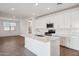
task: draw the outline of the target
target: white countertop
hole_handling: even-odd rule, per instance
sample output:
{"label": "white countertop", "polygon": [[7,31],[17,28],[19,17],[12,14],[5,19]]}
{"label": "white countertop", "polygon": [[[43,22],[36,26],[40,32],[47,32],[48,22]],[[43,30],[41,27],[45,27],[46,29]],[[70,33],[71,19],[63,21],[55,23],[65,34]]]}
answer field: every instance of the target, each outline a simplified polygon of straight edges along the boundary
{"label": "white countertop", "polygon": [[79,38],[77,35],[69,34],[54,34],[51,36],[42,35],[45,37],[42,37],[34,35],[30,36],[30,38],[44,42],[49,42],[51,40],[56,40],[62,38],[62,37],[67,38]]}
{"label": "white countertop", "polygon": [[43,37],[39,36],[33,35],[29,37],[29,38],[41,41],[46,43],[50,41],[51,40],[55,40],[60,38],[60,36],[53,35],[51,36],[45,36]]}

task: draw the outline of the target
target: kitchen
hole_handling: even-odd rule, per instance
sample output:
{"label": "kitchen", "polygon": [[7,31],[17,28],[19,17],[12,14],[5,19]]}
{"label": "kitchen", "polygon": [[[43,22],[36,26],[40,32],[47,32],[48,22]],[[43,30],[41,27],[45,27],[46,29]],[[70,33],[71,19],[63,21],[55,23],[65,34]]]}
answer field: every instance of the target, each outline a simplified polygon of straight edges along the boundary
{"label": "kitchen", "polygon": [[[1,49],[3,50],[0,50],[1,55],[17,55],[35,56],[37,55],[38,56],[79,56],[79,39],[78,41],[79,37],[79,4],[77,3],[21,3],[17,4],[19,3],[13,3],[15,4],[11,3],[10,4],[8,3],[2,3],[4,4],[0,4],[0,9],[1,13],[0,20],[1,18],[0,23],[0,29],[1,45]],[[19,49],[17,49],[17,45],[18,47],[19,45],[21,49],[23,48],[22,52],[24,53],[22,55],[21,51],[19,53]],[[18,50],[17,51],[17,54],[16,53],[14,49],[13,51],[13,48]],[[6,54],[5,50],[6,48],[8,52],[8,53]],[[9,48],[10,48],[13,47],[11,50],[10,52]],[[9,47],[4,47],[7,45]],[[15,52],[14,54],[11,52]],[[6,9],[7,11],[4,10]],[[5,39],[6,36],[6,41]],[[12,54],[7,54],[10,53]],[[3,40],[3,44],[2,42]],[[21,47],[22,45],[23,47]],[[25,51],[27,52],[24,52]]]}
{"label": "kitchen", "polygon": [[[78,47],[79,42],[78,38],[79,40],[78,34],[79,36],[78,32],[79,34],[79,30],[78,27],[79,29],[78,23],[79,19],[78,21],[79,17],[78,18],[79,13],[79,7],[75,7],[73,8],[59,12],[52,14],[37,18],[34,18],[30,21],[32,25],[31,24],[32,33],[29,38],[31,39],[29,41],[29,39],[25,41],[29,42],[24,46],[26,47],[32,51],[33,53],[33,50],[35,54],[36,53],[38,55],[53,55],[51,56],[57,55],[55,56],[60,55],[60,47],[58,46],[62,45],[60,46],[65,46],[65,47],[79,51],[79,45]],[[45,31],[46,32],[52,28],[49,28],[45,27],[48,25],[46,24],[50,24],[53,23],[54,27],[51,29],[56,31],[55,32],[55,33],[52,34],[52,39],[51,36],[49,36],[45,35]],[[54,51],[55,53],[53,54],[50,52]],[[46,42],[48,43],[42,43],[43,41]],[[32,43],[33,47],[31,47],[31,43]],[[40,36],[45,36],[43,37],[38,37]],[[58,54],[55,54],[56,52]],[[41,40],[41,44],[40,42]],[[55,41],[55,45],[54,44]],[[53,44],[54,46],[52,46]],[[46,45],[46,49],[45,47]],[[38,51],[39,49],[39,53]],[[35,49],[36,48],[38,49]],[[57,49],[54,49],[55,48]]]}

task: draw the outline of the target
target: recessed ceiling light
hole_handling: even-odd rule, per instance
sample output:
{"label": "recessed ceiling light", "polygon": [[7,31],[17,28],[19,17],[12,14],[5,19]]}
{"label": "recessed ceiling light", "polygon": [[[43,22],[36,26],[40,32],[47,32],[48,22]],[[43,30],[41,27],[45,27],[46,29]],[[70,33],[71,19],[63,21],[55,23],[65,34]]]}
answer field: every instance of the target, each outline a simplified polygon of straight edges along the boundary
{"label": "recessed ceiling light", "polygon": [[16,10],[14,9],[16,8],[11,8],[12,11]]}
{"label": "recessed ceiling light", "polygon": [[34,4],[37,6],[38,6],[38,3]]}
{"label": "recessed ceiling light", "polygon": [[50,8],[46,8],[49,10],[50,10]]}

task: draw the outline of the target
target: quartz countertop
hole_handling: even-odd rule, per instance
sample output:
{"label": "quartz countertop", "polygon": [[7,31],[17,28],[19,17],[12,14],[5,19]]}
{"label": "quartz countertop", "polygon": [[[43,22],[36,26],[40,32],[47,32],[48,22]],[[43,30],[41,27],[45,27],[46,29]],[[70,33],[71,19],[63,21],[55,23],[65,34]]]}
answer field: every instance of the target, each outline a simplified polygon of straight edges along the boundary
{"label": "quartz countertop", "polygon": [[36,34],[35,35],[31,35],[30,38],[41,41],[41,42],[45,42],[46,43],[50,41],[51,40],[55,40],[63,38],[79,38],[77,35],[69,34],[54,34],[51,36],[49,36]]}
{"label": "quartz countertop", "polygon": [[52,36],[40,35],[33,35],[31,36],[30,37],[30,38],[41,41],[46,43],[50,41],[51,40],[55,40],[60,38],[60,36],[52,35]]}

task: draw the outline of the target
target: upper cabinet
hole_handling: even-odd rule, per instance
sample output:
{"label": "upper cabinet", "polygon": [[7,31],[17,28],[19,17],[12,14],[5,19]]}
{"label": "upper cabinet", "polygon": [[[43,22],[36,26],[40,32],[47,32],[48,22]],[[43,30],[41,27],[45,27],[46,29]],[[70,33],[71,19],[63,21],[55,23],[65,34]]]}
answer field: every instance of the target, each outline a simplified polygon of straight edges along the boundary
{"label": "upper cabinet", "polygon": [[79,11],[78,10],[76,11],[63,13],[59,13],[55,15],[54,20],[55,24],[55,28],[79,28]]}
{"label": "upper cabinet", "polygon": [[55,28],[70,28],[71,24],[70,21],[71,23],[70,17],[71,19],[70,15],[72,14],[68,13],[63,13],[55,15],[54,21],[55,23]]}
{"label": "upper cabinet", "polygon": [[64,28],[65,27],[64,24],[65,23],[64,14],[57,14],[56,16],[55,14],[55,19],[54,20],[55,24],[55,28]]}
{"label": "upper cabinet", "polygon": [[79,28],[79,11],[74,11],[76,12],[72,12],[71,15],[72,24],[72,28]]}
{"label": "upper cabinet", "polygon": [[64,24],[65,28],[71,28],[71,13],[64,13]]}
{"label": "upper cabinet", "polygon": [[[78,8],[77,10],[73,10],[65,11],[59,13],[53,14],[47,16],[41,17],[38,19],[37,19],[33,22],[34,24],[34,28],[41,29],[43,30],[41,31],[47,31],[45,30],[43,29],[47,29],[46,24],[50,23],[54,23],[54,27],[56,30],[57,35],[58,33],[61,34],[68,34],[79,33],[79,28],[78,30],[79,26],[79,13]],[[75,30],[74,31],[74,29],[75,29]],[[36,31],[36,30],[35,29],[35,31]]]}

